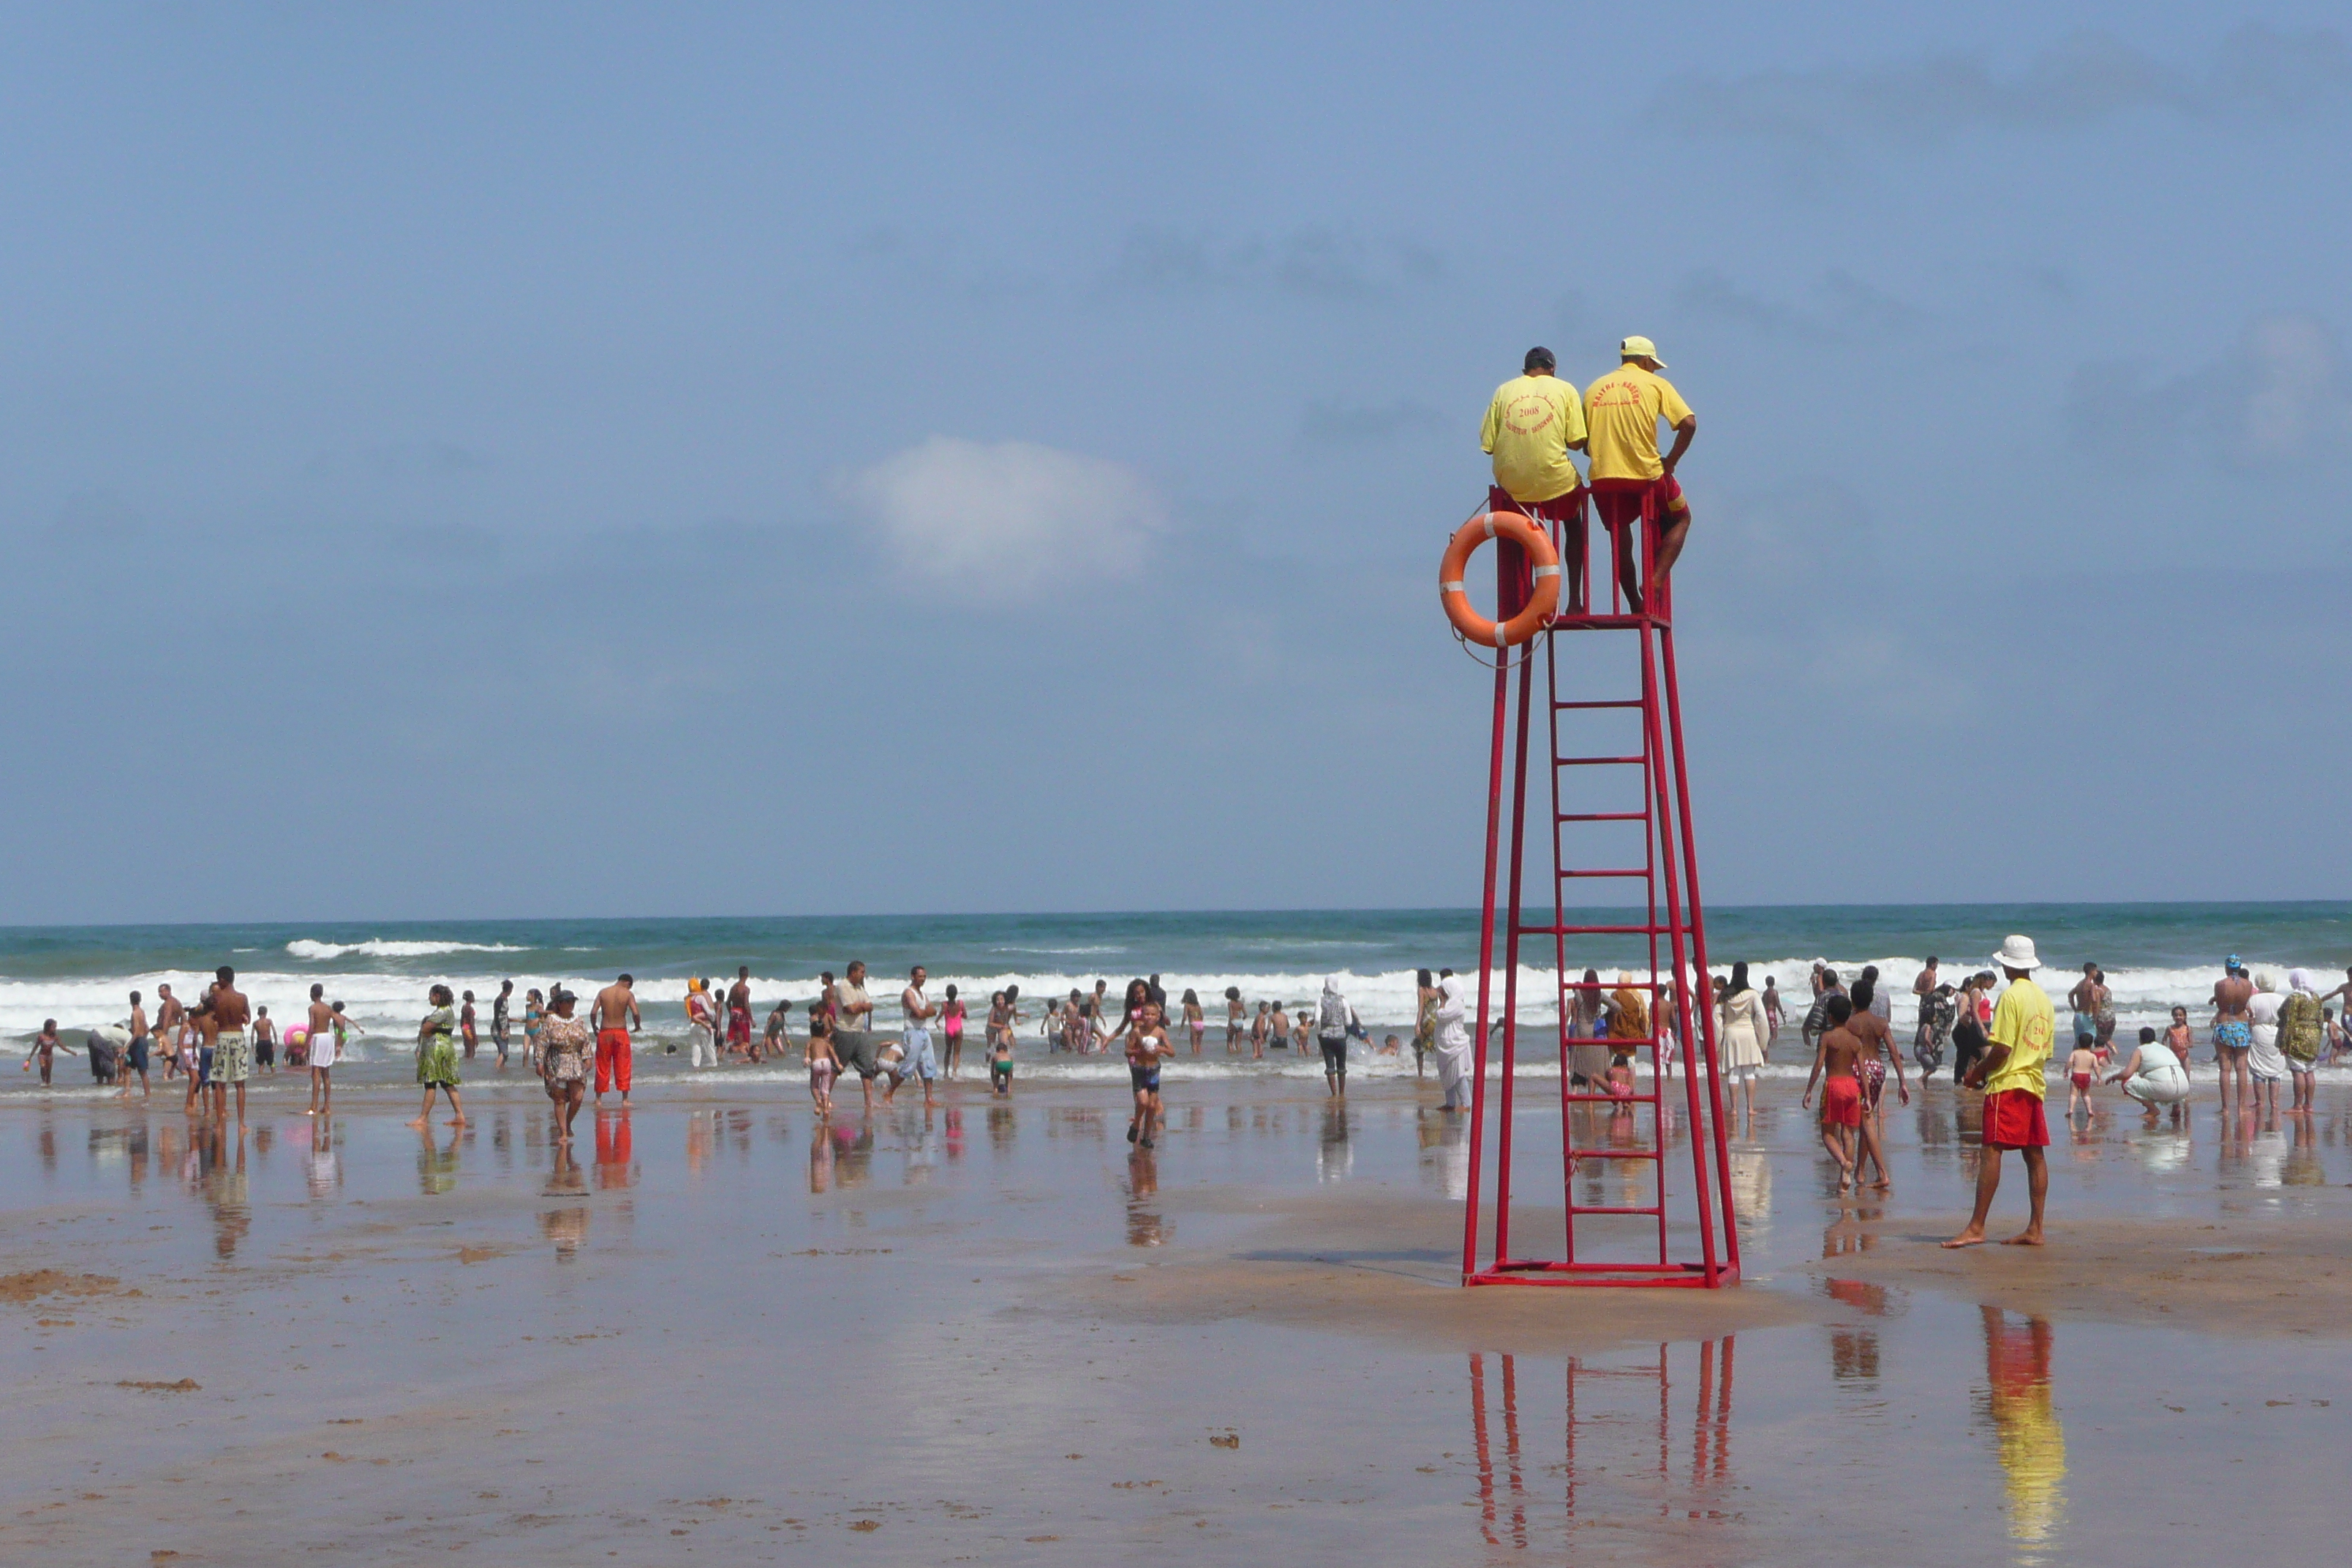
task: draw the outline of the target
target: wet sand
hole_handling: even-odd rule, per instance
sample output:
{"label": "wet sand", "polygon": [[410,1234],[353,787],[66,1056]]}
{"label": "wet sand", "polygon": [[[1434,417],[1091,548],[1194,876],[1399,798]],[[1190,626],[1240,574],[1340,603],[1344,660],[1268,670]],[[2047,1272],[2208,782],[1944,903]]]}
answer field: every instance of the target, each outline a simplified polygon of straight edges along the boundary
{"label": "wet sand", "polygon": [[[1171,1131],[1154,1155],[1129,1151],[1116,1087],[1026,1085],[1010,1106],[967,1081],[929,1113],[911,1102],[820,1129],[802,1095],[730,1074],[652,1079],[628,1113],[583,1114],[573,1153],[552,1149],[535,1084],[469,1082],[470,1126],[405,1129],[416,1101],[394,1072],[345,1085],[323,1137],[292,1078],[256,1089],[247,1138],[193,1136],[163,1086],[144,1108],[79,1094],[0,1096],[0,1310],[11,1322],[4,1549],[28,1561],[870,1560],[1381,1561],[1814,1562],[1823,1542],[1908,1563],[2171,1561],[2189,1551],[2317,1547],[2352,1388],[2346,1291],[2352,1125],[2328,1089],[2310,1128],[2225,1131],[2206,1102],[2181,1136],[2116,1106],[2054,1148],[2050,1248],[1935,1247],[1964,1220],[1976,1158],[1968,1110],[1940,1086],[1887,1118],[1895,1193],[1843,1200],[1791,1090],[1773,1089],[1735,1158],[1748,1283],[1727,1292],[1459,1289],[1462,1139],[1427,1089],[1369,1083],[1334,1108],[1313,1080],[1186,1081],[1170,1071]],[[2022,1217],[2014,1170],[1994,1225]]]}

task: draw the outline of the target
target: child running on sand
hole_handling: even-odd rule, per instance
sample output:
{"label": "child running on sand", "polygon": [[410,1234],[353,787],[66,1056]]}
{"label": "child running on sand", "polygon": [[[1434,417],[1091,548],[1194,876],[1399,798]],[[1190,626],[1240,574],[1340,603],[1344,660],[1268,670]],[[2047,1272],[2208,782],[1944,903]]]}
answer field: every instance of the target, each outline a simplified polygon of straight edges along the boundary
{"label": "child running on sand", "polygon": [[2067,1066],[2070,1088],[2067,1115],[2071,1119],[2078,1109],[2086,1116],[2091,1112],[2090,1090],[2095,1074],[2100,1069],[2099,1053],[2078,1043],[2070,1054]]}
{"label": "child running on sand", "polygon": [[1161,1020],[1159,1005],[1147,1000],[1124,1029],[1128,1038],[1126,1051],[1135,1107],[1127,1132],[1128,1141],[1146,1150],[1155,1147],[1154,1124],[1164,1126],[1164,1110],[1160,1092],[1160,1071],[1163,1061],[1175,1054]]}
{"label": "child running on sand", "polygon": [[832,1086],[839,1073],[840,1064],[832,1043],[832,1023],[821,1009],[812,1014],[804,1056],[809,1076],[809,1089],[814,1107],[821,1116],[829,1116],[832,1109]]}

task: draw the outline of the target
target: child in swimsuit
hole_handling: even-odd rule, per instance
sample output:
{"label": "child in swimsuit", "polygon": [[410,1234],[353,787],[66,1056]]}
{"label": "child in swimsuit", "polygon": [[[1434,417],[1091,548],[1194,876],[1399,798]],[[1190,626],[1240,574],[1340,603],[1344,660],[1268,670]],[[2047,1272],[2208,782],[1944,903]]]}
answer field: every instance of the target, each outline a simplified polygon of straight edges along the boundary
{"label": "child in swimsuit", "polygon": [[996,1037],[991,1047],[989,1064],[992,1094],[1009,1098],[1013,1074],[1013,1040],[1009,1027]]}
{"label": "child in swimsuit", "polygon": [[961,1041],[965,1026],[967,1008],[959,997],[957,985],[950,984],[945,987],[945,999],[940,1009],[941,1029],[944,1039],[945,1070],[948,1077],[955,1077],[960,1062]]}
{"label": "child in swimsuit", "polygon": [[832,1086],[839,1071],[840,1065],[832,1042],[832,1022],[822,1011],[813,1014],[805,1056],[813,1102],[821,1115],[829,1115],[832,1106]]}
{"label": "child in swimsuit", "polygon": [[2087,1116],[2091,1110],[2089,1092],[2094,1075],[2099,1069],[2097,1052],[2079,1043],[2070,1055],[2068,1064],[2070,1089],[2067,1115],[2071,1120],[2078,1108]]}
{"label": "child in swimsuit", "polygon": [[1612,1064],[1604,1075],[1604,1091],[1613,1099],[1631,1100],[1635,1092],[1634,1077],[1629,1052],[1620,1051],[1614,1055]]}

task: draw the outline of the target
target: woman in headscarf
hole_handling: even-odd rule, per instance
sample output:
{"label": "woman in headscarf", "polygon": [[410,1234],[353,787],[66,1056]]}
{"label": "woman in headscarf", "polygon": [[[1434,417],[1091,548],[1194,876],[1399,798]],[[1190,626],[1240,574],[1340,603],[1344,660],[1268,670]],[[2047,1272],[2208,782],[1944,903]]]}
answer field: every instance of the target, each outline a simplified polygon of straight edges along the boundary
{"label": "woman in headscarf", "polygon": [[2309,970],[2298,966],[2289,973],[2289,994],[2282,1004],[2277,1032],[2278,1044],[2293,1079],[2293,1112],[2306,1113],[2315,1108],[2315,1061],[2326,1046],[2324,1011]]}
{"label": "woman in headscarf", "polygon": [[1724,1065],[1734,1084],[1744,1089],[1746,1113],[1752,1132],[1755,1080],[1766,1058],[1765,1045],[1771,1036],[1770,1024],[1759,994],[1749,986],[1747,963],[1735,963],[1728,984],[1718,994],[1715,1006],[1716,1034],[1724,1052]]}
{"label": "woman in headscarf", "polygon": [[1328,1096],[1335,1097],[1345,1092],[1348,1040],[1350,1031],[1360,1026],[1355,1014],[1339,990],[1338,975],[1329,975],[1324,982],[1316,1020],[1316,1036],[1324,1063]]}
{"label": "woman in headscarf", "polygon": [[1443,1109],[1452,1111],[1467,1108],[1471,1079],[1471,1042],[1458,979],[1448,976],[1440,985],[1440,1000],[1433,1016],[1437,1026],[1435,1052],[1440,1084],[1444,1095]]}

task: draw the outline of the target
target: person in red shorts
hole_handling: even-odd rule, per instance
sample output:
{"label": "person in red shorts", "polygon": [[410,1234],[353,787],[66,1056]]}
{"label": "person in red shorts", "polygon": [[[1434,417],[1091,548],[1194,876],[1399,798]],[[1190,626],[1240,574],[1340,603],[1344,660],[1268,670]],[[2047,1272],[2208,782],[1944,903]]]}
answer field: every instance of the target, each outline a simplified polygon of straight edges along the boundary
{"label": "person in red shorts", "polygon": [[1974,1213],[1966,1229],[1941,1245],[1950,1249],[1983,1244],[1987,1216],[2000,1185],[2002,1160],[2007,1150],[2019,1150],[2028,1173],[2031,1205],[2029,1224],[2009,1245],[2042,1246],[2048,1178],[2045,1149],[2049,1142],[2043,1102],[2047,1068],[2054,1038],[2054,1012],[2047,995],[2031,977],[2038,963],[2033,942],[2021,935],[2011,935],[1994,957],[2011,982],[1994,1010],[1988,1052],[1968,1074],[1967,1084],[1984,1087],[1983,1126]]}
{"label": "person in red shorts", "polygon": [[642,1020],[633,994],[633,976],[623,973],[614,984],[599,991],[592,1008],[592,1022],[596,1029],[594,1092],[599,1104],[605,1092],[617,1087],[624,1106],[627,1103],[632,1079],[632,1029],[642,1030]]}
{"label": "person in red shorts", "polygon": [[[1568,454],[1586,447],[1586,430],[1581,401],[1575,387],[1556,378],[1556,359],[1550,350],[1538,345],[1524,355],[1524,374],[1496,388],[1482,425],[1481,448],[1492,457],[1493,477],[1487,501],[1488,511],[1511,511],[1559,526],[1567,594],[1562,608],[1577,602],[1583,566],[1585,496],[1582,478]],[[1499,618],[1508,619],[1527,605],[1533,590],[1532,567],[1524,551],[1507,540],[1498,540]]]}
{"label": "person in red shorts", "polygon": [[1822,1086],[1823,1096],[1821,1127],[1823,1144],[1841,1167],[1838,1192],[1843,1195],[1858,1179],[1858,1157],[1866,1152],[1881,1172],[1880,1186],[1886,1186],[1883,1156],[1872,1123],[1864,1114],[1863,1091],[1855,1068],[1864,1048],[1863,1039],[1849,1026],[1854,1009],[1848,996],[1833,994],[1824,1000],[1826,1027],[1819,1037],[1813,1069],[1801,1104],[1810,1109],[1814,1086]]}
{"label": "person in red shorts", "polygon": [[[1658,533],[1654,572],[1662,584],[1682,551],[1692,516],[1675,473],[1696,434],[1696,417],[1675,388],[1656,373],[1665,368],[1647,337],[1631,336],[1621,341],[1621,367],[1590,384],[1583,395],[1593,505],[1614,540],[1618,580],[1629,611],[1642,614],[1644,603],[1638,575],[1636,543],[1644,500],[1649,499]],[[1662,457],[1657,447],[1657,425],[1662,419],[1676,432],[1672,448]]]}

